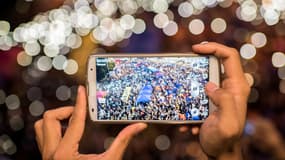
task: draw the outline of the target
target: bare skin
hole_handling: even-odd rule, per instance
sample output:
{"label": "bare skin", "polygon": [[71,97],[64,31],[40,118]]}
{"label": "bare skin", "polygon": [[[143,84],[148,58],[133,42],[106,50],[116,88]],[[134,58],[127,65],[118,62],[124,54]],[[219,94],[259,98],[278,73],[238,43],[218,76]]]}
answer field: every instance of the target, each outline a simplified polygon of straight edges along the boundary
{"label": "bare skin", "polygon": [[206,92],[209,97],[212,101],[217,107],[216,111],[208,117],[201,127],[199,132],[200,142],[201,146],[203,150],[208,156],[218,159],[232,152],[232,158],[236,157],[240,157],[240,153],[233,153],[239,149],[235,149],[239,139],[243,131],[244,126],[246,117],[247,103],[247,99],[250,91],[250,87],[245,78],[240,61],[239,54],[235,49],[227,47],[223,45],[212,42],[204,44],[198,44],[193,46],[193,51],[198,53],[205,54],[212,54],[221,60],[222,65],[223,64],[225,72],[225,79],[223,80],[220,89],[216,84],[209,82],[206,86]]}
{"label": "bare skin", "polygon": [[[40,151],[42,155],[42,159],[47,160],[60,160],[64,159],[73,160],[118,160],[122,159],[124,152],[130,141],[134,136],[143,130],[148,126],[143,123],[138,123],[130,125],[123,129],[118,135],[112,144],[106,152],[99,154],[89,154],[87,155],[78,153],[79,143],[84,131],[86,115],[86,105],[87,107],[86,99],[86,95],[85,88],[79,85],[78,92],[77,101],[75,106],[63,107],[45,112],[44,118],[36,122],[35,125],[36,138],[38,145]],[[70,122],[68,127],[64,135],[62,135],[61,130],[61,125],[59,121],[70,118]]]}

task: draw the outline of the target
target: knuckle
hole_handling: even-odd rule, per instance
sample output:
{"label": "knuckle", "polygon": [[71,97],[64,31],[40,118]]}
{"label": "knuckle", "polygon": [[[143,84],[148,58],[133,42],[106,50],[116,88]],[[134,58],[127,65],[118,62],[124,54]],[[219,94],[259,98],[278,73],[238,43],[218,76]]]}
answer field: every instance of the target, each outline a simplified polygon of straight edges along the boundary
{"label": "knuckle", "polygon": [[51,119],[53,115],[53,114],[51,110],[49,110],[45,112],[43,116],[44,119]]}
{"label": "knuckle", "polygon": [[42,120],[43,122],[42,118],[41,120],[36,121],[34,125],[34,129],[36,130],[41,128],[42,124]]}
{"label": "knuckle", "polygon": [[226,91],[224,91],[220,93],[220,98],[223,99],[231,99],[232,97],[232,95],[228,92]]}
{"label": "knuckle", "polygon": [[232,53],[233,54],[237,56],[239,56],[239,53],[237,49],[235,48],[230,47],[230,49]]}
{"label": "knuckle", "polygon": [[59,150],[58,150],[54,153],[53,158],[53,160],[62,160],[64,156],[63,155],[61,151]]}

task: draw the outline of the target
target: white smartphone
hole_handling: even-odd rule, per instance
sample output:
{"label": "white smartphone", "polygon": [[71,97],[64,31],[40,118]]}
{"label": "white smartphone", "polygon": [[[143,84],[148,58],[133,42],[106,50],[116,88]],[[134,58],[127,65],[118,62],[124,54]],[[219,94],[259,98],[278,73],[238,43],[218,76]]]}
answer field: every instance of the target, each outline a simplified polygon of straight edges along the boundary
{"label": "white smartphone", "polygon": [[202,123],[215,108],[214,104],[210,101],[205,92],[205,84],[210,81],[219,85],[220,81],[220,74],[219,63],[216,57],[208,55],[201,55],[190,53],[129,54],[119,54],[97,54],[89,57],[87,71],[87,84],[89,113],[92,121],[110,123],[129,123],[136,122],[159,123],[172,123],[176,124],[187,123]]}

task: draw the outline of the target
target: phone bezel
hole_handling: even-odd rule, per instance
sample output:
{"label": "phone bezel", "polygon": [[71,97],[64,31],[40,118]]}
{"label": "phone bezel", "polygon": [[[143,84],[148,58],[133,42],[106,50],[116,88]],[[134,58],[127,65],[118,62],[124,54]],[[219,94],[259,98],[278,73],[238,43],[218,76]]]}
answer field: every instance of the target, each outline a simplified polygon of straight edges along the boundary
{"label": "phone bezel", "polygon": [[[200,57],[209,57],[209,81],[214,83],[218,85],[220,85],[220,67],[218,59],[215,56],[211,55],[201,55],[190,52],[188,53],[137,53],[133,54],[129,53],[128,54],[116,53],[107,53],[99,54],[97,53],[89,56],[88,62],[87,73],[87,81],[86,81],[88,100],[88,108],[90,119],[95,122],[100,123],[118,123],[116,124],[132,123],[143,122],[148,123],[171,124],[197,124],[202,123],[205,121],[203,120],[198,120],[200,121],[192,120],[98,120],[97,117],[97,111],[96,88],[96,66],[95,59],[98,57]],[[216,108],[216,107],[210,99],[209,100],[209,114],[211,114]]]}

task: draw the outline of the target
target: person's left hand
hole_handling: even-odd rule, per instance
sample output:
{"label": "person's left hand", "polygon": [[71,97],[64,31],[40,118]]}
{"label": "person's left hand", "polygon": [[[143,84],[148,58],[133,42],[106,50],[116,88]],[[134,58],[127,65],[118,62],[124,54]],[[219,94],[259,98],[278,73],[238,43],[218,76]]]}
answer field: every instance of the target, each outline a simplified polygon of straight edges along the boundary
{"label": "person's left hand", "polygon": [[[39,149],[42,155],[42,159],[47,160],[73,160],[78,159],[99,160],[118,160],[122,159],[124,152],[130,141],[134,136],[146,128],[147,126],[146,124],[142,123],[133,124],[128,126],[121,131],[107,151],[103,153],[99,154],[90,154],[86,155],[78,153],[79,143],[81,138],[83,134],[85,126],[86,112],[86,98],[85,87],[79,86],[78,90],[77,101],[75,107],[70,106],[68,107],[63,107],[45,112],[43,119],[37,121],[35,124],[36,139],[38,144]],[[70,117],[69,125],[64,135],[62,135],[61,129],[61,125],[60,121],[68,118]]]}

